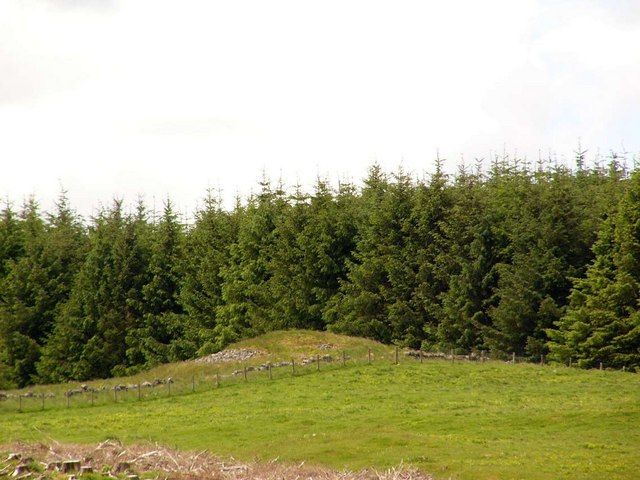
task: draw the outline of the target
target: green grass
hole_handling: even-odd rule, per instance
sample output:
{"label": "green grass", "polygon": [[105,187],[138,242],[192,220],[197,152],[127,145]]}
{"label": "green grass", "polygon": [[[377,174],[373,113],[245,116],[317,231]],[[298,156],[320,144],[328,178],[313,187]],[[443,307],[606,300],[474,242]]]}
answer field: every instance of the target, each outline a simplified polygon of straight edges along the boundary
{"label": "green grass", "polygon": [[[304,357],[329,354],[338,360],[343,350],[353,357],[365,358],[370,348],[374,359],[392,358],[393,348],[371,340],[323,332],[303,330],[289,330],[272,332],[250,339],[243,340],[228,347],[235,349],[256,349],[265,353],[240,364],[231,362],[215,364],[188,361],[164,364],[132,376],[50,385],[38,385],[18,390],[9,390],[4,393],[16,395],[32,392],[37,395],[46,394],[55,394],[55,399],[46,399],[46,405],[64,406],[66,402],[64,394],[67,390],[75,388],[82,384],[97,388],[105,387],[107,391],[96,397],[96,402],[109,401],[113,394],[108,394],[109,389],[115,385],[122,384],[128,385],[172,377],[176,383],[173,387],[174,393],[191,390],[192,381],[201,386],[200,390],[215,383],[217,374],[224,376],[244,366],[255,366],[269,362],[288,361],[294,358],[297,363]],[[0,403],[0,415],[8,411],[14,411],[19,407],[16,400]],[[27,409],[40,409],[40,399],[24,399],[23,406]],[[161,387],[151,395],[163,397],[168,393]],[[328,344],[333,345],[333,350],[323,350],[317,347]],[[129,397],[136,398],[136,392],[125,394],[123,398]],[[78,398],[72,398],[71,405],[79,403]],[[145,390],[144,395],[152,394]]]}
{"label": "green grass", "polygon": [[[453,364],[436,359],[421,363],[405,359],[397,366],[386,359],[369,365],[353,363],[293,377],[283,372],[271,382],[264,375],[224,385],[219,389],[168,398],[81,408],[60,408],[41,412],[0,414],[0,443],[22,440],[35,441],[95,442],[114,437],[126,442],[156,441],[182,449],[207,449],[212,453],[246,459],[298,461],[350,469],[394,466],[404,461],[440,478],[471,479],[635,479],[640,469],[640,375],[522,364],[514,366],[498,362]],[[278,354],[288,356],[294,350],[307,348],[322,337],[321,343],[331,343],[323,333],[304,347],[286,333],[253,341],[263,345],[272,341],[283,349]]]}

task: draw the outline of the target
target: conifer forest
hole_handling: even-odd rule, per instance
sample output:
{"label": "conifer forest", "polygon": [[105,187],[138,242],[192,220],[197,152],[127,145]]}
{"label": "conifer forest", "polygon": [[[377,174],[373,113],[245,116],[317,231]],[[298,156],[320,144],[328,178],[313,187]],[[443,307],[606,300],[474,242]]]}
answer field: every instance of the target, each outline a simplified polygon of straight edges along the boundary
{"label": "conifer forest", "polygon": [[433,172],[419,176],[372,166],[359,183],[317,181],[313,189],[287,188],[264,179],[253,194],[229,209],[214,194],[206,195],[193,220],[185,223],[169,199],[157,213],[141,202],[133,206],[117,199],[90,218],[80,218],[63,191],[51,212],[40,209],[37,199],[4,202],[0,216],[0,388],[125,375],[162,363],[188,359],[217,351],[242,338],[288,328],[324,330],[369,338],[405,347],[464,352],[484,350],[498,357],[513,355],[592,367],[640,369],[640,173],[627,166],[625,157],[614,154],[596,161],[579,152],[570,167],[544,160],[533,164],[508,156],[493,159],[489,165],[460,166],[454,174],[445,173],[439,161]]}

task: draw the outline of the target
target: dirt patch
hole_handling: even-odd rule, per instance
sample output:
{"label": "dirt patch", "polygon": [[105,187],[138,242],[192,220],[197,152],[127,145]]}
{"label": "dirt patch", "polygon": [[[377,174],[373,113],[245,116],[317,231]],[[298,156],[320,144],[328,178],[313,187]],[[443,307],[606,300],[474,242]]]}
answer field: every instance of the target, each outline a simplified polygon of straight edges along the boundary
{"label": "dirt patch", "polygon": [[266,355],[266,352],[258,350],[248,349],[228,349],[196,359],[195,362],[200,363],[216,363],[239,362],[247,361],[249,359],[261,356]]}
{"label": "dirt patch", "polygon": [[[19,465],[24,465],[19,475],[32,473],[33,478],[48,479],[71,473],[70,465],[77,471],[101,473],[112,478],[117,476],[133,478],[137,475],[154,474],[152,478],[165,479],[188,480],[202,479],[241,480],[259,479],[266,480],[313,479],[324,480],[432,480],[431,476],[403,466],[382,472],[374,470],[365,470],[358,472],[340,471],[305,466],[304,462],[298,465],[288,465],[275,461],[260,463],[243,463],[230,459],[226,461],[211,455],[205,450],[198,452],[181,452],[157,445],[140,445],[124,446],[116,441],[107,441],[95,446],[84,446],[64,444],[44,444],[16,443],[8,446],[0,447],[0,451],[12,452],[9,456],[0,460],[0,476],[11,475]],[[41,472],[34,471],[39,464]]]}

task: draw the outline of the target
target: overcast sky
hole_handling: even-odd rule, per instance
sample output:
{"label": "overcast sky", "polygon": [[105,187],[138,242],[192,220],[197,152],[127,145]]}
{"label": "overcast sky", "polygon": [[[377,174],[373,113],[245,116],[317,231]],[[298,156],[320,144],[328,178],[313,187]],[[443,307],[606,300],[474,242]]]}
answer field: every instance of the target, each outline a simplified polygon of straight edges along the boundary
{"label": "overcast sky", "polygon": [[319,173],[335,181],[342,178],[360,179],[374,160],[392,170],[401,163],[416,174],[431,170],[437,150],[454,165],[463,153],[468,160],[504,149],[537,158],[539,149],[570,157],[579,139],[588,149],[640,151],[640,1],[551,0],[389,1],[294,1],[31,0],[1,0],[0,15],[0,194],[19,203],[32,192],[47,209],[63,184],[77,209],[85,215],[115,195],[133,201],[142,193],[150,203],[169,194],[182,209],[193,209],[208,187],[222,188],[227,200],[254,187],[263,170],[290,183],[309,185]]}

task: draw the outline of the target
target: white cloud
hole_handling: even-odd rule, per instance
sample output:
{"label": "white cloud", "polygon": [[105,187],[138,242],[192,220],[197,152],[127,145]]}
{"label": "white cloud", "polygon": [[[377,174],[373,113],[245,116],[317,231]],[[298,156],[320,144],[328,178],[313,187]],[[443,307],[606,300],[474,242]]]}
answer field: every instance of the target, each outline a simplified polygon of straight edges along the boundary
{"label": "white cloud", "polygon": [[360,178],[373,158],[393,169],[399,162],[418,172],[431,167],[436,149],[455,161],[460,154],[482,156],[506,143],[509,148],[532,155],[540,148],[569,153],[579,138],[591,147],[617,147],[623,139],[628,149],[638,150],[640,131],[628,126],[639,119],[640,31],[635,3],[607,2],[493,1],[413,2],[189,1],[139,0],[134,2],[63,0],[8,0],[0,4],[0,155],[3,165],[0,192],[16,199],[32,191],[46,201],[54,197],[61,181],[83,213],[117,193],[133,201],[139,192],[150,198],[171,194],[181,205],[191,208],[207,186],[222,186],[230,199],[237,190],[247,193],[264,168],[290,182],[312,183],[317,173]]}

